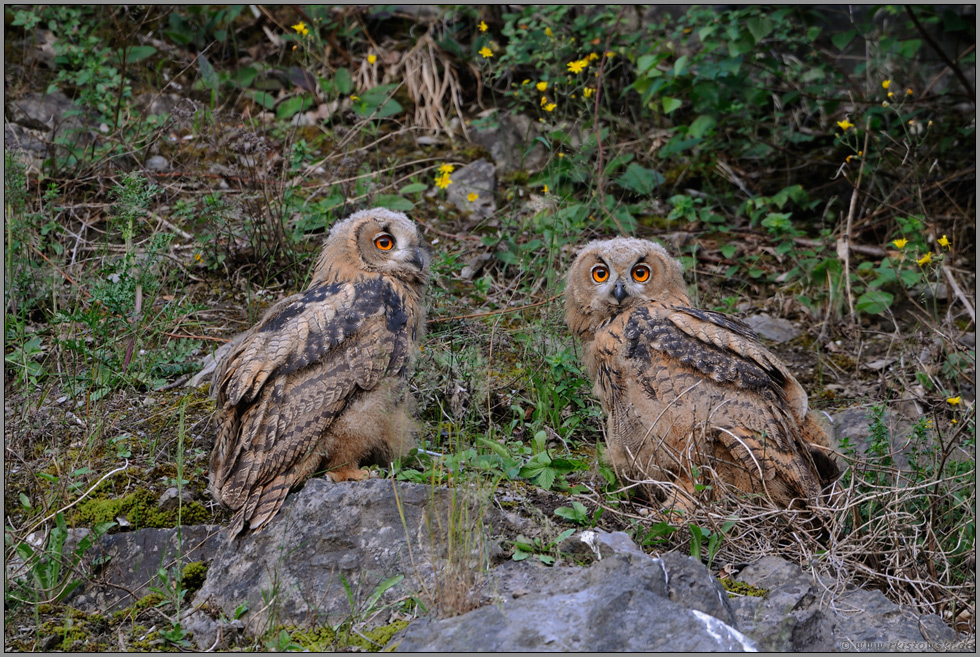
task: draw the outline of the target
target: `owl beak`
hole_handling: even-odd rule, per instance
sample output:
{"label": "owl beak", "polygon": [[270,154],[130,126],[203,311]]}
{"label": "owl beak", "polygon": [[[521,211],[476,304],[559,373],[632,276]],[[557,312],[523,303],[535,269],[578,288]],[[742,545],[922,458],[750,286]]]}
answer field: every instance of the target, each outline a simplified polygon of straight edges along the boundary
{"label": "owl beak", "polygon": [[412,255],[410,262],[413,265],[420,271],[422,271],[424,267],[424,255],[421,249],[416,249]]}
{"label": "owl beak", "polygon": [[614,297],[620,305],[628,295],[628,293],[623,284],[622,281],[617,281],[613,293]]}

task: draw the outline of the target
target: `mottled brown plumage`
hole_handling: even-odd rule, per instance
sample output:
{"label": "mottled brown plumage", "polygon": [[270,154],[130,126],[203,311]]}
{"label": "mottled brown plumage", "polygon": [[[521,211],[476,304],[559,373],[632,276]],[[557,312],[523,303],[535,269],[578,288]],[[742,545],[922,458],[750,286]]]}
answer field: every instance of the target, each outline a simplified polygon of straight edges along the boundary
{"label": "mottled brown plumage", "polygon": [[368,474],[358,466],[369,463],[385,464],[411,448],[413,425],[408,406],[407,373],[425,322],[422,297],[428,276],[429,255],[416,225],[403,214],[380,208],[359,212],[332,227],[305,291],[281,300],[250,330],[238,338],[215,371],[211,389],[217,401],[218,435],[210,464],[210,491],[214,498],[236,512],[228,531],[235,537],[247,522],[250,529],[260,528],[276,515],[289,490],[323,468],[334,481],[365,478]]}
{"label": "mottled brown plumage", "polygon": [[670,505],[690,509],[694,499],[712,498],[718,487],[698,493],[694,483],[711,484],[710,473],[744,492],[760,494],[781,507],[802,506],[815,502],[821,491],[837,474],[829,438],[813,412],[809,410],[806,392],[777,357],[761,345],[756,335],[743,323],[719,313],[693,308],[685,289],[681,265],[660,246],[642,239],[619,238],[587,244],[573,264],[566,279],[566,319],[571,330],[582,341],[584,361],[607,417],[608,460],[625,480],[654,482],[655,491],[668,493]]}

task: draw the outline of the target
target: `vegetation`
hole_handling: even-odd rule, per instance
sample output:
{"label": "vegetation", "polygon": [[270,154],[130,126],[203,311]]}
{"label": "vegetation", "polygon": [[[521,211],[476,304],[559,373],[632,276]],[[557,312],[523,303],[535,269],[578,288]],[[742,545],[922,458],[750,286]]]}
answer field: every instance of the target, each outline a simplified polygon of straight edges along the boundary
{"label": "vegetation", "polygon": [[[540,536],[507,536],[503,558],[561,561],[560,540],[583,526],[625,530],[648,551],[684,550],[717,567],[772,552],[885,591],[891,598],[975,631],[975,314],[976,228],[975,23],[966,10],[926,6],[682,8],[543,6],[441,6],[411,17],[389,7],[129,6],[5,6],[8,75],[4,164],[5,592],[5,646],[14,649],[155,649],[190,645],[178,619],[201,572],[160,571],[153,610],[132,608],[126,620],[86,618],[63,601],[86,576],[83,554],[103,532],[228,520],[205,495],[205,468],[214,439],[206,390],[182,388],[207,355],[304,282],[326,229],[355,210],[378,205],[406,212],[420,224],[434,252],[427,335],[412,379],[422,430],[420,450],[388,473],[400,480],[481,491],[479,500],[461,495],[445,528],[456,549],[454,567],[431,593],[439,614],[472,606],[469,551],[483,548],[479,512],[490,499],[540,521]],[[578,244],[620,233],[660,240],[684,262],[693,299],[709,310],[784,317],[805,329],[804,336],[774,348],[798,376],[818,410],[869,409],[867,441],[843,441],[847,470],[826,521],[835,540],[801,544],[791,518],[736,501],[708,506],[687,518],[663,512],[621,486],[602,460],[602,415],[563,321],[562,278]],[[279,628],[254,647],[378,648],[419,604],[368,633],[362,631],[378,609],[353,609],[345,625],[308,632]],[[482,158],[498,163],[496,186],[456,196],[462,168]],[[172,512],[159,511],[156,501],[171,486],[194,499]],[[91,539],[69,541],[82,528]]]}

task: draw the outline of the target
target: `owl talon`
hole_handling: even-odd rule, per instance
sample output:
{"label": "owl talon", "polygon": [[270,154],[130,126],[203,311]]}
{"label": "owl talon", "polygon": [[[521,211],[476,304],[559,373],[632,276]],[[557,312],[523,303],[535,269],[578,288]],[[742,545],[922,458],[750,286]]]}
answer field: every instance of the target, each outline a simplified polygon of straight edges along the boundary
{"label": "owl talon", "polygon": [[370,477],[370,471],[366,469],[348,468],[342,468],[342,469],[326,473],[333,482],[354,481],[359,481],[367,479]]}

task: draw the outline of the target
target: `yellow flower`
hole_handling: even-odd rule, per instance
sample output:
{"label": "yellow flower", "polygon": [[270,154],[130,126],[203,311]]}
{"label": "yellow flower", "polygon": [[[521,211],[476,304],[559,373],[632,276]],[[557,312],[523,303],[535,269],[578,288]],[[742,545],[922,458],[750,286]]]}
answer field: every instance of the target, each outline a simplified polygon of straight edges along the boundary
{"label": "yellow flower", "polygon": [[580,73],[588,64],[588,60],[583,59],[567,63],[567,67],[570,73],[576,74]]}
{"label": "yellow flower", "polygon": [[545,30],[545,34],[550,37],[553,37],[553,33],[550,27],[547,27]]}
{"label": "yellow flower", "polygon": [[881,104],[881,106],[887,108],[889,105],[887,101],[883,101]]}
{"label": "yellow flower", "polygon": [[361,100],[358,96],[354,95],[350,95],[350,100],[354,102],[358,102]]}
{"label": "yellow flower", "polygon": [[607,51],[605,54],[607,58],[613,58],[615,55],[616,54],[612,51]]}
{"label": "yellow flower", "polygon": [[377,56],[373,54],[369,54],[367,58],[368,63],[373,65],[377,60]]}
{"label": "yellow flower", "polygon": [[855,156],[849,155],[845,158],[845,163],[850,163],[852,159]]}
{"label": "yellow flower", "polygon": [[838,121],[837,124],[841,129],[845,131],[855,126],[850,121],[846,119],[843,121]]}
{"label": "yellow flower", "polygon": [[913,94],[913,90],[910,88],[908,88],[906,92],[906,96],[907,95],[911,96]]}
{"label": "yellow flower", "polygon": [[955,397],[951,397],[946,399],[947,403],[951,405],[958,405],[961,403],[961,399],[960,395]]}
{"label": "yellow flower", "polygon": [[546,183],[543,187],[542,192],[546,194],[549,193],[549,188],[547,184]]}
{"label": "yellow flower", "polygon": [[552,112],[557,106],[556,103],[550,103],[544,106],[544,110],[548,112]]}
{"label": "yellow flower", "polygon": [[562,158],[566,155],[562,152],[559,152],[558,154],[558,158]]}
{"label": "yellow flower", "polygon": [[524,86],[530,83],[530,80],[528,79],[526,79],[521,83],[523,87]]}
{"label": "yellow flower", "polygon": [[924,256],[916,261],[917,265],[923,266],[931,262],[931,252],[927,252]]}
{"label": "yellow flower", "polygon": [[487,24],[483,21],[481,20],[478,26],[479,31],[481,32],[485,32],[489,29],[488,28]]}
{"label": "yellow flower", "polygon": [[439,172],[442,174],[446,174],[450,173],[454,171],[454,165],[448,164],[444,164],[439,167]]}
{"label": "yellow flower", "polygon": [[908,240],[904,238],[900,238],[893,241],[893,243],[896,247],[900,249],[904,248],[907,244]]}
{"label": "yellow flower", "polygon": [[486,46],[484,46],[477,52],[485,58],[489,58],[493,56],[493,52]]}
{"label": "yellow flower", "polygon": [[587,87],[583,89],[583,96],[586,98],[590,98],[593,94],[595,90],[596,89],[589,87]]}
{"label": "yellow flower", "polygon": [[887,94],[889,98],[893,98],[894,96],[894,92],[888,92],[888,94]]}
{"label": "yellow flower", "polygon": [[548,83],[545,81],[541,81],[543,82],[539,82],[535,85],[538,90],[543,92],[547,89]]}
{"label": "yellow flower", "polygon": [[442,189],[446,189],[452,182],[452,181],[448,172],[436,177],[435,182],[436,186]]}
{"label": "yellow flower", "polygon": [[543,106],[547,104],[548,100],[549,99],[545,96],[542,96],[540,101],[540,105]]}
{"label": "yellow flower", "polygon": [[199,253],[195,253],[194,256],[194,261],[198,263],[203,261],[203,255]]}
{"label": "yellow flower", "polygon": [[308,35],[309,31],[307,27],[303,21],[291,27],[296,31],[296,32],[303,36]]}
{"label": "yellow flower", "polygon": [[948,249],[950,247],[950,243],[945,234],[937,241],[940,246]]}
{"label": "yellow flower", "polygon": [[479,197],[478,193],[472,192],[468,194],[467,199],[469,202],[475,202]]}
{"label": "yellow flower", "polygon": [[594,52],[593,52],[588,55],[588,60],[593,61],[600,59],[600,55]]}
{"label": "yellow flower", "polygon": [[892,81],[887,79],[882,82],[882,87],[887,90],[889,87]]}

